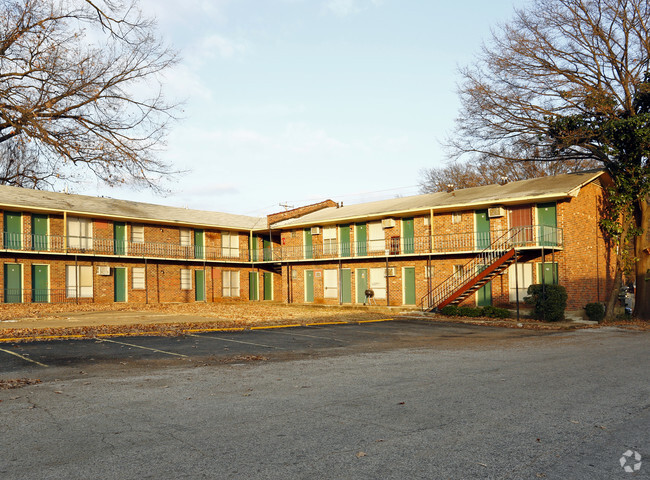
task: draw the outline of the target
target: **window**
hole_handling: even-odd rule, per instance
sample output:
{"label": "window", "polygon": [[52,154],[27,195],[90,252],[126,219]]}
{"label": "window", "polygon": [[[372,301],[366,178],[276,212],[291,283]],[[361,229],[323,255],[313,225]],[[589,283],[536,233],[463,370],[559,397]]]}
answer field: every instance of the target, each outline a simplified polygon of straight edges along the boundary
{"label": "window", "polygon": [[452,224],[460,224],[462,220],[462,213],[458,213],[454,212],[456,213],[452,213],[452,218],[451,216]]}
{"label": "window", "polygon": [[338,275],[336,269],[327,269],[323,271],[324,291],[324,298],[338,298]]}
{"label": "window", "polygon": [[67,217],[67,230],[68,248],[84,249],[93,249],[92,228],[92,220],[87,218],[71,217]]}
{"label": "window", "polygon": [[369,283],[369,288],[374,291],[374,298],[379,299],[386,299],[386,271],[385,266],[381,268],[370,268],[369,271],[370,280]]}
{"label": "window", "polygon": [[425,273],[425,278],[433,278],[434,272],[434,266],[425,266],[424,268],[425,270],[424,275]]}
{"label": "window", "polygon": [[453,273],[455,276],[462,277],[462,276],[464,272],[464,265],[453,265]]}
{"label": "window", "polygon": [[191,246],[191,241],[192,233],[191,229],[180,228],[180,246],[184,247]]}
{"label": "window", "polygon": [[66,294],[67,298],[93,298],[93,275],[92,266],[80,266],[68,265],[66,268]]}
{"label": "window", "polygon": [[235,232],[222,232],[222,255],[225,257],[230,257],[239,258],[239,234]]}
{"label": "window", "polygon": [[[509,300],[514,303],[518,298],[520,302],[524,303],[524,298],[528,295],[527,291],[529,286],[533,283],[533,265],[529,263],[518,263],[509,266],[508,270],[509,286]],[[515,268],[516,266],[517,277],[515,277]]]}
{"label": "window", "polygon": [[424,226],[430,226],[431,222],[431,218],[429,216],[425,216],[424,218],[423,216],[423,222]]}
{"label": "window", "polygon": [[144,225],[132,225],[131,230],[131,239],[132,243],[144,243]]}
{"label": "window", "polygon": [[222,271],[222,297],[240,297],[240,280],[239,271]]}
{"label": "window", "polygon": [[381,222],[374,223],[368,223],[368,239],[369,251],[377,252],[378,251],[385,251],[385,240],[384,231]]}
{"label": "window", "polygon": [[146,289],[145,278],[145,267],[133,267],[132,270],[132,289]]}
{"label": "window", "polygon": [[336,231],[338,229],[334,226],[329,227],[323,227],[323,254],[336,254]]}
{"label": "window", "polygon": [[191,290],[192,288],[192,281],[191,270],[189,269],[181,269],[180,272],[180,282],[181,290]]}

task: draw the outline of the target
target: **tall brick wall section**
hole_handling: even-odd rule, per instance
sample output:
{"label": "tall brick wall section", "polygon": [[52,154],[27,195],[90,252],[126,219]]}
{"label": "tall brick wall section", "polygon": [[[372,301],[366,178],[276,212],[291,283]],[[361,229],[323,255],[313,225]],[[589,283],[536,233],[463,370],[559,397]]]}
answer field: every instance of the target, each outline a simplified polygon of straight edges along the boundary
{"label": "tall brick wall section", "polygon": [[330,199],[321,202],[300,207],[282,212],[267,215],[267,226],[271,226],[275,223],[285,220],[296,218],[330,207],[336,207],[337,203]]}

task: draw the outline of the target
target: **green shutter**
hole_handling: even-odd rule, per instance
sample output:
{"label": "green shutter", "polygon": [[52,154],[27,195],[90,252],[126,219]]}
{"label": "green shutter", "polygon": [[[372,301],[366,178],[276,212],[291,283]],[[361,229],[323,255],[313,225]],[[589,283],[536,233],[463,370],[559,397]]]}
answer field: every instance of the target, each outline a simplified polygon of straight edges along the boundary
{"label": "green shutter", "polygon": [[205,289],[205,274],[204,270],[195,270],[195,301],[199,302],[203,302],[206,300]]}
{"label": "green shutter", "polygon": [[4,303],[22,303],[22,266],[19,264],[4,264]]}
{"label": "green shutter", "polygon": [[199,229],[194,230],[194,258],[199,259],[203,259],[205,255],[204,244],[204,231]]}
{"label": "green shutter", "polygon": [[40,251],[44,251],[48,250],[48,215],[44,215],[32,214],[32,250]]}
{"label": "green shutter", "polygon": [[[264,300],[273,300],[273,274],[269,272],[264,272],[263,276],[264,282]],[[312,289],[313,291],[313,284]],[[313,292],[312,295],[313,297]]]}
{"label": "green shutter", "polygon": [[413,217],[408,219],[402,219],[402,225],[403,243],[402,245],[403,253],[408,254],[415,253],[414,227],[414,221]]}
{"label": "green shutter", "polygon": [[415,271],[415,267],[404,267],[404,305],[416,305],[416,292]]}
{"label": "green shutter", "polygon": [[49,301],[49,283],[48,266],[44,265],[32,265],[32,302],[37,303],[45,303]]}
{"label": "green shutter", "polygon": [[259,299],[258,294],[258,272],[249,272],[249,300],[256,301]]}
{"label": "green shutter", "polygon": [[314,301],[314,270],[305,270],[305,301],[309,303]]}
{"label": "green shutter", "polygon": [[122,222],[114,222],[114,255],[126,255],[126,224]]}
{"label": "green shutter", "polygon": [[4,249],[22,249],[22,213],[6,212],[4,214]]}
{"label": "green shutter", "polygon": [[114,302],[126,302],[126,268],[122,267],[114,267]]}
{"label": "green shutter", "polygon": [[352,303],[351,282],[351,269],[340,269],[341,287],[341,302],[345,304]]}

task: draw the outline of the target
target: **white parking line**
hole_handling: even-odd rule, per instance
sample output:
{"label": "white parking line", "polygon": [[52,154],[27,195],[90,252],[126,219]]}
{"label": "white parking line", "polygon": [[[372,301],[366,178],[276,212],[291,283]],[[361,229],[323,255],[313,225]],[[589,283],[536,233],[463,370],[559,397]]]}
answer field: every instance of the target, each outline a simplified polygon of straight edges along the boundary
{"label": "white parking line", "polygon": [[187,336],[202,338],[207,338],[220,341],[237,343],[258,346],[276,349],[281,349],[280,347],[250,342],[240,341],[238,340],[228,339],[206,335],[202,335],[188,334]]}
{"label": "white parking line", "polygon": [[301,334],[293,332],[273,330],[269,330],[270,333],[283,334],[281,335],[297,336],[313,338],[320,339],[332,340],[333,341],[342,342],[342,340],[336,338],[330,337],[321,336],[305,334]]}
{"label": "white parking line", "polygon": [[0,351],[13,355],[21,359],[38,365],[43,367],[47,367],[49,366],[42,363],[28,358],[24,356],[14,352],[0,348]]}
{"label": "white parking line", "polygon": [[138,348],[148,350],[160,353],[187,358],[187,355],[157,349],[138,345],[134,344],[107,339],[99,339],[99,341],[104,342],[108,342]]}

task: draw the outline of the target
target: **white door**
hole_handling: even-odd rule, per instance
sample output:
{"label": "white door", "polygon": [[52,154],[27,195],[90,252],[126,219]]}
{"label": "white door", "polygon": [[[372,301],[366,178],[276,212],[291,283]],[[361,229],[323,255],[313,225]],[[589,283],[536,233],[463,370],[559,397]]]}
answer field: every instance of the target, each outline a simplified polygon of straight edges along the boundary
{"label": "white door", "polygon": [[[509,298],[510,302],[515,303],[517,299],[517,285],[519,290],[518,297],[520,303],[523,303],[525,297],[528,296],[527,289],[533,282],[533,265],[529,263],[518,263],[518,264],[510,266],[508,271],[509,281]],[[515,276],[515,266],[517,271],[517,279]]]}

